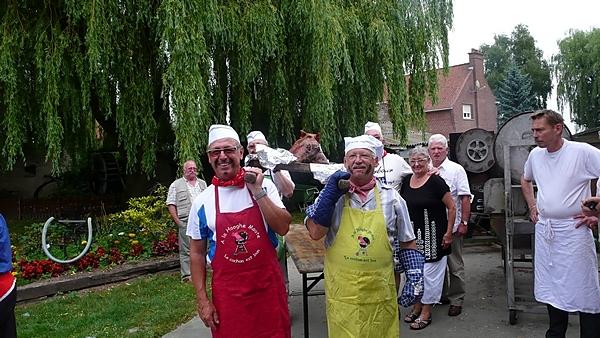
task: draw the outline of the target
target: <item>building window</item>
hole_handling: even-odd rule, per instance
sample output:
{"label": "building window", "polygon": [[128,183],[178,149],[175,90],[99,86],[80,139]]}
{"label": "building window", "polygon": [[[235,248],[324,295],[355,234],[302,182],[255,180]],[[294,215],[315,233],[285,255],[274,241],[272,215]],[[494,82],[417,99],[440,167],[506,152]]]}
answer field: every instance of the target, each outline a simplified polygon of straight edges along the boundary
{"label": "building window", "polygon": [[469,104],[464,104],[462,107],[463,115],[463,119],[472,119],[471,105]]}

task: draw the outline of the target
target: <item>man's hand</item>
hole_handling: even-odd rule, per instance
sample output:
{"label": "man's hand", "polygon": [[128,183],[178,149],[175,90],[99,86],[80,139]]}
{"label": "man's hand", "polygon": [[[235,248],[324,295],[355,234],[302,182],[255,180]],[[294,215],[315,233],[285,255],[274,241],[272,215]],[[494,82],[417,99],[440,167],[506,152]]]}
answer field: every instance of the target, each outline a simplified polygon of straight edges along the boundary
{"label": "man's hand", "polygon": [[538,210],[536,205],[535,205],[529,208],[529,219],[535,224],[537,223],[539,219],[538,216]]}
{"label": "man's hand", "polygon": [[208,300],[198,301],[197,308],[198,313],[200,318],[206,327],[214,329],[219,325],[219,321],[216,309],[214,305],[211,301],[207,299]]}
{"label": "man's hand", "polygon": [[460,222],[457,228],[457,236],[463,236],[467,234],[468,230],[468,229],[467,225],[463,222]]}
{"label": "man's hand", "polygon": [[583,214],[575,216],[575,219],[579,219],[579,220],[576,225],[576,228],[578,228],[583,225],[584,225],[593,230],[595,228],[598,226],[598,217],[594,216],[587,216]]}
{"label": "man's hand", "polygon": [[427,174],[430,176],[435,175],[439,175],[440,173],[440,172],[439,168],[431,166],[429,169]]}
{"label": "man's hand", "polygon": [[596,217],[600,216],[600,197],[591,197],[582,201],[581,207],[582,211],[582,214],[586,216],[596,216]]}
{"label": "man's hand", "polygon": [[401,272],[405,271],[406,282],[402,291],[398,299],[398,303],[403,306],[406,307],[413,305],[419,301],[423,295],[424,286],[423,273],[425,260],[425,256],[417,250],[413,249],[401,249],[398,254],[398,258],[401,265]]}
{"label": "man's hand", "polygon": [[255,194],[259,193],[262,189],[262,184],[264,177],[262,170],[258,168],[254,167],[244,167],[243,169],[245,170],[246,174],[251,173],[249,174],[253,174],[257,177],[253,183],[246,182],[246,184],[249,190],[254,194]]}
{"label": "man's hand", "polygon": [[453,241],[453,234],[450,232],[444,234],[442,242],[442,247],[445,249],[451,246],[451,245]]}
{"label": "man's hand", "polygon": [[326,185],[321,191],[317,199],[316,203],[310,206],[306,210],[306,215],[319,225],[326,227],[330,227],[334,208],[337,202],[345,193],[345,192],[338,187],[338,182],[342,179],[347,179],[350,177],[350,173],[342,171],[338,171],[329,177]]}

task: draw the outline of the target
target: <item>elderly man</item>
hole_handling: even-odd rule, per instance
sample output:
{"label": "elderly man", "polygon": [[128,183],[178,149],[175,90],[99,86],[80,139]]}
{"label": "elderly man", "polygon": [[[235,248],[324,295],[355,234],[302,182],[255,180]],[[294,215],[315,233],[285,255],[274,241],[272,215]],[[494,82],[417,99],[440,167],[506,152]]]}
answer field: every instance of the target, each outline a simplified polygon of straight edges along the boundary
{"label": "elderly man", "polygon": [[[424,256],[416,250],[415,237],[405,201],[400,197],[398,192],[387,185],[380,184],[374,177],[374,171],[383,152],[382,144],[368,134],[352,138],[345,138],[345,150],[344,165],[348,172],[339,171],[333,174],[313,205],[308,208],[306,224],[311,238],[317,240],[325,236],[326,255],[325,260],[325,285],[328,332],[328,337],[399,337],[397,292],[394,271],[394,249],[399,243],[398,262],[407,272],[407,282],[400,301],[403,306],[418,301],[416,294],[422,292]],[[350,188],[347,193],[338,186],[340,179],[348,179]]]}
{"label": "elderly man", "polygon": [[[396,154],[388,153],[384,149],[382,159],[375,170],[375,177],[383,183],[391,185],[394,189],[398,191],[403,177],[412,173],[412,171],[408,163],[400,156]],[[384,142],[382,134],[382,130],[379,124],[374,122],[366,122],[364,129],[364,134],[372,136],[383,143]]]}
{"label": "elderly man", "polygon": [[[277,260],[275,249],[277,242],[275,234],[286,235],[292,216],[286,211],[273,182],[265,179],[260,169],[240,166],[244,152],[237,133],[231,127],[224,125],[210,126],[207,155],[215,174],[210,186],[195,199],[190,210],[187,233],[191,238],[191,264],[192,280],[196,290],[198,313],[204,324],[211,329],[213,337],[292,337],[284,282]],[[207,297],[206,284],[206,259],[211,261],[212,271],[212,300]],[[243,178],[248,171],[256,175],[255,183],[246,183]]]}
{"label": "elderly man", "polygon": [[444,287],[444,291],[442,296],[443,302],[449,302],[450,306],[448,312],[448,316],[457,316],[461,314],[465,293],[464,263],[462,255],[463,249],[463,237],[467,232],[467,228],[470,215],[470,205],[471,195],[467,176],[463,167],[459,164],[452,161],[447,158],[448,152],[448,143],[446,137],[440,134],[435,134],[430,137],[428,143],[428,150],[432,163],[433,167],[439,169],[439,174],[450,188],[450,192],[456,206],[456,216],[453,231],[453,239],[451,249],[451,253],[448,257],[448,273]]}
{"label": "elderly man", "polygon": [[189,256],[190,246],[190,238],[186,235],[187,227],[187,223],[190,207],[193,201],[206,187],[206,182],[197,177],[197,168],[196,163],[192,160],[187,160],[183,166],[183,176],[172,183],[169,188],[166,202],[170,216],[178,226],[178,230],[180,269],[181,280],[184,282],[190,282],[190,260]]}
{"label": "elderly man", "polygon": [[[578,226],[578,221],[575,217],[581,213],[580,203],[591,195],[590,180],[600,177],[600,151],[590,145],[566,140],[562,138],[564,123],[562,116],[553,110],[539,110],[532,115],[532,128],[534,140],[538,146],[531,151],[526,162],[521,180],[522,190],[530,212],[530,217],[535,224],[535,239],[534,292],[536,300],[547,305],[549,320],[549,328],[546,333],[546,337],[565,337],[568,324],[568,312],[579,312],[580,324],[580,338],[600,337],[600,287],[598,275],[598,265],[592,230],[586,226]],[[537,184],[537,199],[534,194],[533,181]]]}

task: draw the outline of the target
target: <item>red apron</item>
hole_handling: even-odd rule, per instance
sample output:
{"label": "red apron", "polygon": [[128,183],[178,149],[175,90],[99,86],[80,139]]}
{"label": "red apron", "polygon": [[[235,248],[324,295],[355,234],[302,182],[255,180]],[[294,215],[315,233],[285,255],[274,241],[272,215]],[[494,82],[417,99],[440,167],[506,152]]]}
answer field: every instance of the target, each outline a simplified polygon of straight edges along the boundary
{"label": "red apron", "polygon": [[275,249],[269,239],[259,206],[253,198],[253,206],[239,212],[225,213],[220,212],[218,187],[215,186],[216,230],[216,250],[211,265],[213,269],[212,286],[212,297],[220,323],[212,333],[213,337],[234,338],[248,337],[257,338],[291,338],[291,329],[287,300],[284,282],[277,258]]}

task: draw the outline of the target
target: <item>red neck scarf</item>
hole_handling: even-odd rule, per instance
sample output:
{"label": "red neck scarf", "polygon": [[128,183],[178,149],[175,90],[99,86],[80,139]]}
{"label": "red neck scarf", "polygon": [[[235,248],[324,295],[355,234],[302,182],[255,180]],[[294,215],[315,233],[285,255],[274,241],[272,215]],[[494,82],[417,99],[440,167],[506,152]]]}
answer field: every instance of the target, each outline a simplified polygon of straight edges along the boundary
{"label": "red neck scarf", "polygon": [[350,185],[349,192],[357,194],[363,203],[366,201],[369,191],[370,191],[375,187],[376,181],[374,177],[373,177],[371,181],[361,186],[356,185],[351,181],[350,180]]}
{"label": "red neck scarf", "polygon": [[243,188],[245,185],[244,177],[245,171],[241,168],[233,179],[227,180],[222,180],[215,176],[213,176],[212,180],[212,184],[218,187],[219,186],[224,187],[231,186],[235,186],[239,188]]}

